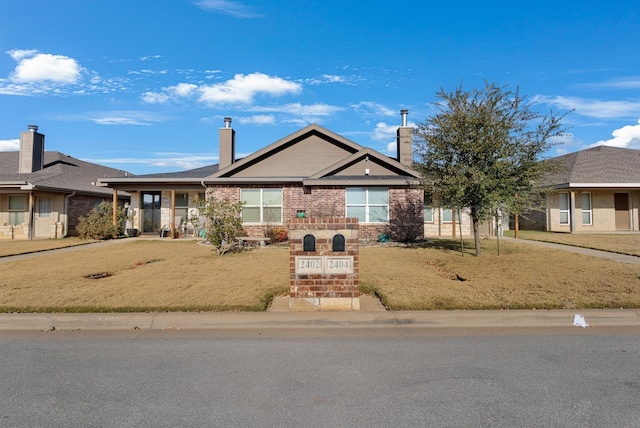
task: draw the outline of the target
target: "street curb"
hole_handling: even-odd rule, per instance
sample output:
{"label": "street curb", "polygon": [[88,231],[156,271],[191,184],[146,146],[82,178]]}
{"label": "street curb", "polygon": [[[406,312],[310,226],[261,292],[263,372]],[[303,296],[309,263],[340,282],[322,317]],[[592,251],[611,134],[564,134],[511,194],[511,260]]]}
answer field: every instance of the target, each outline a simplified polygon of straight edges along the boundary
{"label": "street curb", "polygon": [[382,327],[386,328],[409,327],[432,328],[478,328],[571,327],[575,313],[582,314],[589,327],[619,327],[640,326],[640,310],[608,310],[589,309],[585,310],[515,310],[459,311],[315,312],[229,312],[203,313],[99,313],[77,314],[49,313],[20,313],[0,314],[0,331],[23,331],[80,330],[86,331],[109,330],[192,330],[215,329],[267,329],[290,328],[327,328]]}

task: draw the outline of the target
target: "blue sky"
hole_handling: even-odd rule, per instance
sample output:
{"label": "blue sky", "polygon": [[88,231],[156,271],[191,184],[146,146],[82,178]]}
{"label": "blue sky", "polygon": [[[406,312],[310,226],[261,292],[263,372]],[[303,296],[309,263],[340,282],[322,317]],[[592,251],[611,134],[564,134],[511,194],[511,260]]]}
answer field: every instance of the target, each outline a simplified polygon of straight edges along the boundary
{"label": "blue sky", "polygon": [[24,0],[0,2],[0,150],[17,150],[20,132],[35,123],[46,136],[46,148],[138,174],[188,169],[218,162],[218,133],[226,115],[233,118],[238,156],[246,155],[314,122],[359,143],[391,155],[402,108],[409,109],[409,123],[422,122],[434,112],[435,93],[441,88],[450,91],[461,85],[468,90],[482,87],[484,79],[522,91],[542,113],[574,110],[564,121],[570,132],[548,155],[564,154],[598,144],[640,149],[640,8],[635,1],[440,2],[407,0],[398,2],[375,1],[203,0]]}

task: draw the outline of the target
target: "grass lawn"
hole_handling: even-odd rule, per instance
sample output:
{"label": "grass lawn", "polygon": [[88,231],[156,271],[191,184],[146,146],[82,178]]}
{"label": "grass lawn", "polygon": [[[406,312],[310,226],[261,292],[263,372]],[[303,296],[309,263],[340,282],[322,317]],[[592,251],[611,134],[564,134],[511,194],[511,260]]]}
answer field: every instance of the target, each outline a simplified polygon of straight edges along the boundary
{"label": "grass lawn", "polygon": [[[21,261],[0,263],[0,311],[74,312],[149,311],[193,311],[264,310],[273,295],[288,292],[289,248],[270,247],[219,257],[212,248],[190,240],[148,240],[136,239],[99,248],[83,248],[72,252],[44,255]],[[478,259],[471,254],[472,241],[464,243],[469,250],[462,256],[458,249],[459,241],[437,240],[425,247],[384,246],[362,247],[360,254],[360,280],[362,292],[378,295],[386,306],[394,310],[516,308],[640,308],[640,265],[625,264],[562,251],[505,241],[500,242],[501,256],[496,256],[496,240],[482,240],[484,255]]]}

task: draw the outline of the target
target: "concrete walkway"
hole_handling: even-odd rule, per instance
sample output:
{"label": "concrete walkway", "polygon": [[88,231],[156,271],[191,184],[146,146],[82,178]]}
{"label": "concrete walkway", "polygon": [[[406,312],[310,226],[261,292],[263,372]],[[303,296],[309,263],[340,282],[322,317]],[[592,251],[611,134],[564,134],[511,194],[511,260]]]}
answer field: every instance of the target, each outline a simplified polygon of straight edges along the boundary
{"label": "concrete walkway", "polygon": [[522,244],[539,246],[571,252],[590,256],[594,257],[603,258],[623,263],[636,264],[640,264],[640,257],[615,253],[572,246],[546,242],[521,239],[515,239],[511,237],[501,237],[500,240],[502,241],[518,243]]}
{"label": "concrete walkway", "polygon": [[585,310],[500,310],[478,311],[367,311],[341,312],[227,312],[205,313],[125,313],[53,314],[25,313],[0,314],[0,331],[72,331],[147,330],[260,329],[333,328],[361,328],[365,327],[398,328],[456,328],[460,329],[483,328],[536,328],[540,329],[561,327],[582,328],[573,326],[574,314],[581,314],[591,329],[610,327],[640,327],[640,310],[607,310],[589,309]]}

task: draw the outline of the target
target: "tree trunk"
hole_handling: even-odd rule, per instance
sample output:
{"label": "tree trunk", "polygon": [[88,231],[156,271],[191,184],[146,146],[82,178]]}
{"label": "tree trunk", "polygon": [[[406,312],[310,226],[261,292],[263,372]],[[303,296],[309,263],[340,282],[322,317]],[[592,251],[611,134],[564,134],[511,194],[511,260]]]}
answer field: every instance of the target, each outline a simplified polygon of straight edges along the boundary
{"label": "tree trunk", "polygon": [[514,215],[514,238],[517,239],[518,239],[519,235],[519,216],[517,212]]}
{"label": "tree trunk", "polygon": [[479,227],[479,222],[476,216],[472,215],[473,229],[474,238],[475,250],[475,256],[477,257],[481,255],[481,251],[480,238],[478,231]]}

